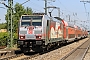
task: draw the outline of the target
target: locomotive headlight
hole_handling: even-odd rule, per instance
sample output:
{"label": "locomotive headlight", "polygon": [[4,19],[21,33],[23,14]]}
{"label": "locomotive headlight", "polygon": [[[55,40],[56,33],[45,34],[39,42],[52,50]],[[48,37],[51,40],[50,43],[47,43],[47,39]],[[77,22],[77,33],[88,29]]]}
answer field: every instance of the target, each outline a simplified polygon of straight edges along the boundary
{"label": "locomotive headlight", "polygon": [[20,37],[23,38],[25,37]]}
{"label": "locomotive headlight", "polygon": [[40,35],[39,38],[41,38]]}
{"label": "locomotive headlight", "polygon": [[41,36],[36,36],[36,39],[41,39],[43,37]]}
{"label": "locomotive headlight", "polygon": [[20,36],[20,39],[25,39],[25,36]]}

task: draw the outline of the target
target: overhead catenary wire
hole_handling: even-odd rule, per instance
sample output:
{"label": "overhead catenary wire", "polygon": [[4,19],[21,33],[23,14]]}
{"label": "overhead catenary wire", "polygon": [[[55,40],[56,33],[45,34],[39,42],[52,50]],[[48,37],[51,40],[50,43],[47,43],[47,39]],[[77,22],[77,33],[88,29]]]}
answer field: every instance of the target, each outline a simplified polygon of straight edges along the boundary
{"label": "overhead catenary wire", "polygon": [[[66,9],[62,11],[67,11],[70,13],[74,13],[72,14],[71,15],[69,13],[68,15],[70,15],[70,17],[70,19],[72,19],[72,15],[74,17],[74,20],[79,21],[77,22],[75,23],[80,25],[80,23],[77,23],[80,22],[81,19],[79,18],[77,12],[75,12],[75,13],[68,10],[60,1],[60,0],[57,1]],[[89,14],[89,12],[88,15],[86,15],[88,21]],[[64,12],[62,12],[64,16],[65,15],[66,15]],[[86,10],[87,11],[86,7],[84,7]],[[77,15],[73,15],[73,14],[75,14]],[[62,10],[61,8],[60,11]],[[86,12],[85,11],[85,13],[86,13]]]}
{"label": "overhead catenary wire", "polygon": [[87,3],[84,3],[85,12],[87,13],[87,10],[85,4]]}
{"label": "overhead catenary wire", "polygon": [[[32,2],[31,0],[28,0],[26,2],[23,3],[19,3],[22,4],[22,5],[27,7],[27,5],[24,3],[29,2],[31,4],[29,7],[32,8],[32,10],[34,10],[33,12],[39,11],[38,12],[42,12],[40,9],[36,9],[36,8],[30,6],[33,5],[34,6],[40,7],[41,9],[45,9],[41,6]],[[18,2],[14,1],[15,3],[18,3]],[[35,10],[37,10],[35,11]],[[30,2],[29,2],[30,1]]]}
{"label": "overhead catenary wire", "polygon": [[82,0],[84,1],[79,1],[84,3],[84,6],[87,19],[88,21],[89,16],[89,12],[87,12],[86,5],[85,6],[86,3],[90,3],[90,0],[88,1]]}
{"label": "overhead catenary wire", "polygon": [[84,5],[86,16],[87,18],[87,10],[85,4],[87,4],[83,2],[84,4]]}
{"label": "overhead catenary wire", "polygon": [[[37,12],[44,12],[40,10],[45,8],[31,1],[30,2],[31,6],[34,5],[32,6],[36,6],[42,9],[37,9],[33,7],[30,7],[34,10],[37,10],[33,12],[39,11]],[[24,6],[26,6],[25,4]]]}
{"label": "overhead catenary wire", "polygon": [[31,1],[30,3],[34,6],[36,6],[42,9],[44,9],[44,7]]}
{"label": "overhead catenary wire", "polygon": [[28,0],[24,2],[20,5],[22,5],[30,1],[31,0]]}
{"label": "overhead catenary wire", "polygon": [[60,0],[57,1],[66,9],[64,10],[66,10],[71,13],[72,12],[68,10],[60,1]]}
{"label": "overhead catenary wire", "polygon": [[[57,1],[66,9],[62,11],[67,11],[71,14],[68,15],[73,16],[79,20],[81,20],[81,19],[77,17],[79,16],[74,16],[73,14],[74,12],[69,11],[60,1],[60,0]],[[60,8],[60,10],[61,10],[61,9]],[[65,15],[65,14],[64,13],[64,15]],[[78,14],[77,13],[77,15],[78,15]]]}

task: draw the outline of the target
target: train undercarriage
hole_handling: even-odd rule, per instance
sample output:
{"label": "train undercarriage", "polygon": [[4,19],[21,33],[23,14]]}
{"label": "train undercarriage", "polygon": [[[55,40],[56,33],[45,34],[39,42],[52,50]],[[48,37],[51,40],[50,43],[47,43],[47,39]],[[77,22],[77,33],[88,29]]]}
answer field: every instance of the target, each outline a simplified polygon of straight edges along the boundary
{"label": "train undercarriage", "polygon": [[42,47],[44,42],[39,40],[40,41],[32,40],[28,40],[22,41],[24,40],[18,40],[18,47],[22,50],[20,51],[27,52],[35,52],[41,50]]}
{"label": "train undercarriage", "polygon": [[40,52],[49,50],[49,49],[54,47],[55,46],[59,47],[61,45],[65,43],[67,42],[63,40],[61,41],[50,43],[49,42],[46,46],[45,43],[46,42],[42,40],[36,41],[38,40],[24,40],[26,41],[22,40],[18,40],[18,48],[20,48],[22,52],[26,53],[27,52]]}

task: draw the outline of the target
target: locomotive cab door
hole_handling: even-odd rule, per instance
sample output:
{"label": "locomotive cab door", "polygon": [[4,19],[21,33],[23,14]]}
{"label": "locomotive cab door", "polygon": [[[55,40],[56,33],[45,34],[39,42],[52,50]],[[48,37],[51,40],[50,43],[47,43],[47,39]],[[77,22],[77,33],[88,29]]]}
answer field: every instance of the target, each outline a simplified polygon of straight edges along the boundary
{"label": "locomotive cab door", "polygon": [[46,38],[45,42],[46,40],[45,44],[47,45],[49,43],[50,37],[50,20],[47,20],[46,31]]}

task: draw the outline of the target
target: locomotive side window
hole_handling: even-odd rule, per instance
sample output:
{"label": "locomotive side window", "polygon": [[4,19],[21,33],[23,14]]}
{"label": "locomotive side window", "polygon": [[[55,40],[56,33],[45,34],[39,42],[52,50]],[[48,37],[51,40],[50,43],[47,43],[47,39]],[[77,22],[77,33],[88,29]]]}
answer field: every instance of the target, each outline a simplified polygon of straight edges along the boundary
{"label": "locomotive side window", "polygon": [[21,18],[22,22],[21,20],[21,26],[42,26],[42,16],[22,16],[22,20]]}
{"label": "locomotive side window", "polygon": [[47,20],[47,26],[49,26],[49,20]]}

